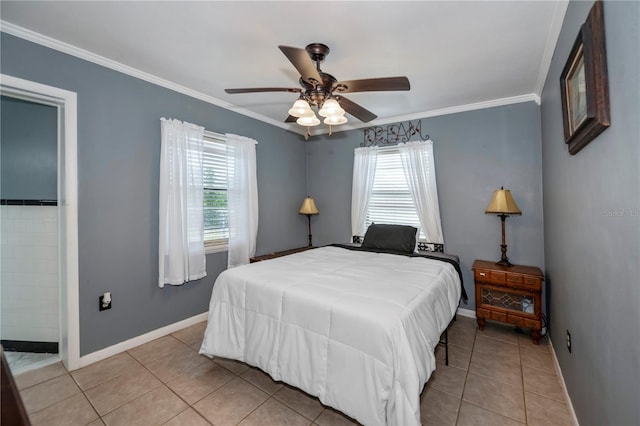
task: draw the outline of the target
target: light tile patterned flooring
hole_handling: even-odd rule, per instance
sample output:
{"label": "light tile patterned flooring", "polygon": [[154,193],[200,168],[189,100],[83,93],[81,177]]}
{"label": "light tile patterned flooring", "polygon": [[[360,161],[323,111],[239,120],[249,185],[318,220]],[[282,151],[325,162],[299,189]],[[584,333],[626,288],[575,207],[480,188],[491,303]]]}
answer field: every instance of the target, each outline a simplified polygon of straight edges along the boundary
{"label": "light tile patterned flooring", "polygon": [[[268,375],[243,363],[216,358],[212,360],[197,354],[206,324],[201,323],[70,373],[59,363],[18,375],[16,381],[33,425],[172,425],[176,426],[199,425],[353,425],[352,420],[296,389],[272,380]],[[427,425],[571,425],[572,421],[555,370],[546,338],[539,346],[534,346],[528,336],[516,334],[511,327],[489,323],[483,332],[476,329],[475,320],[459,316],[449,332],[450,350],[450,365],[445,367],[443,347],[436,350],[438,365],[421,396],[422,422]]]}

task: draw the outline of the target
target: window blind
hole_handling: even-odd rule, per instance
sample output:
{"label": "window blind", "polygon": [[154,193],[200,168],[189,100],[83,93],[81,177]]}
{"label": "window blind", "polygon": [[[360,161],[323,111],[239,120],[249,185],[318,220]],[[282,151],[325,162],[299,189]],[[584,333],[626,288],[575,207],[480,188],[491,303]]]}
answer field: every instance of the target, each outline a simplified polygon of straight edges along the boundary
{"label": "window blind", "polygon": [[227,244],[229,236],[227,199],[227,168],[226,145],[224,139],[218,138],[211,135],[205,134],[204,140],[203,167],[204,209],[204,240],[206,246],[221,245]]}
{"label": "window blind", "polygon": [[[406,181],[399,151],[396,147],[379,149],[377,158],[376,169],[373,187],[369,202],[366,219],[367,228],[371,223],[408,225],[420,228],[420,223],[412,196]],[[420,239],[425,239],[422,229],[420,229]]]}

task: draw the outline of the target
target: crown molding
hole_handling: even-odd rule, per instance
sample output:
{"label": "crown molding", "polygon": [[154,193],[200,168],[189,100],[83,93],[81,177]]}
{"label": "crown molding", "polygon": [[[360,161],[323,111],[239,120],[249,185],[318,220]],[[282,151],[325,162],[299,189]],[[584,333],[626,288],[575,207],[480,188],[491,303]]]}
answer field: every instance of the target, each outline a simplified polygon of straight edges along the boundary
{"label": "crown molding", "polygon": [[[339,129],[334,128],[333,133],[345,131],[378,126],[438,116],[447,115],[463,112],[490,108],[533,101],[538,105],[541,103],[540,96],[535,93],[521,95],[491,100],[445,108],[414,113],[406,115],[391,117],[374,121],[369,123],[363,123],[355,125],[340,126]],[[312,132],[312,136],[328,133],[328,131],[322,131]]]}
{"label": "crown molding", "polygon": [[277,121],[265,116],[245,109],[216,98],[156,76],[107,58],[58,40],[24,28],[0,19],[0,27],[1,31],[26,40],[52,49],[96,64],[177,92],[203,101],[272,125],[304,135],[304,129],[299,130],[289,124]]}
{"label": "crown molding", "polygon": [[[306,137],[306,128],[278,121],[265,116],[234,105],[211,96],[145,72],[72,45],[2,20],[0,20],[0,30],[12,35],[26,40],[131,76],[246,116]],[[366,123],[343,125],[331,129],[335,133],[394,123],[457,113],[506,105],[532,101],[540,105],[540,93],[528,94],[427,111],[381,119]],[[554,15],[553,28],[558,27],[558,34],[548,39],[544,57],[549,56],[549,63],[566,10],[567,2],[563,1],[562,6],[557,6]],[[329,134],[329,128],[323,128],[311,131],[311,136]],[[545,79],[549,65],[540,68],[545,70]],[[550,48],[551,54],[546,53]]]}
{"label": "crown molding", "polygon": [[541,58],[538,79],[537,79],[535,92],[539,98],[541,97],[544,86],[550,67],[562,26],[569,2],[568,0],[563,0],[556,3],[548,33],[544,51]]}

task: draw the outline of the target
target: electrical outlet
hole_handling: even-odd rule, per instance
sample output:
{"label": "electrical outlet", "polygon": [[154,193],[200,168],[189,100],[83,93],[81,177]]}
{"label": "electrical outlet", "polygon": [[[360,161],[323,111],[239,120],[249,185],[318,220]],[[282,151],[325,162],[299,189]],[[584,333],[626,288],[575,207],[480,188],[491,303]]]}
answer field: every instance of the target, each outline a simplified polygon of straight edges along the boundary
{"label": "electrical outlet", "polygon": [[572,348],[571,335],[568,329],[567,329],[566,333],[567,337],[567,348],[570,354],[572,352]]}
{"label": "electrical outlet", "polygon": [[111,309],[112,305],[111,293],[110,292],[106,292],[101,296],[99,298],[99,311],[101,311]]}

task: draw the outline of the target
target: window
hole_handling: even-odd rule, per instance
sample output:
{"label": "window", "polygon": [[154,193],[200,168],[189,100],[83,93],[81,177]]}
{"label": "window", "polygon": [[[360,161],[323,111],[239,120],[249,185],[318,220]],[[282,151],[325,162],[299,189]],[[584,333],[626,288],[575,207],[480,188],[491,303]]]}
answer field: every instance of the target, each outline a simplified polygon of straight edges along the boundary
{"label": "window", "polygon": [[204,207],[204,241],[206,247],[226,246],[229,236],[227,194],[227,168],[226,145],[225,140],[205,132],[204,141],[203,165]]}
{"label": "window", "polygon": [[410,190],[407,184],[399,151],[396,147],[378,149],[375,177],[372,190],[369,200],[366,218],[366,228],[372,223],[409,225],[420,229],[419,239],[425,240],[425,235],[420,226],[420,222]]}

